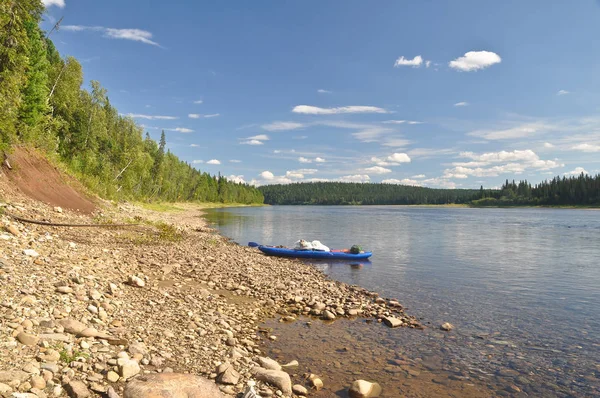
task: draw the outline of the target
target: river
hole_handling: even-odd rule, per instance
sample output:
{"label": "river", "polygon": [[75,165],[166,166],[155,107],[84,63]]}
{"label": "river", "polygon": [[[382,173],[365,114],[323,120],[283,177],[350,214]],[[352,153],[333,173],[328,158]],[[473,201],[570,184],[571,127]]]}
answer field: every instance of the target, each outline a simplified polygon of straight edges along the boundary
{"label": "river", "polygon": [[[398,299],[406,308],[406,312],[419,317],[430,328],[417,332],[364,331],[364,323],[348,323],[345,329],[363,336],[369,332],[398,358],[417,359],[425,372],[451,374],[450,380],[478,383],[487,386],[490,395],[569,396],[600,396],[600,239],[600,211],[560,209],[481,209],[434,207],[372,206],[275,206],[258,208],[231,208],[211,211],[207,217],[224,234],[242,245],[251,241],[274,245],[293,245],[298,239],[317,240],[332,248],[343,248],[358,244],[374,253],[371,261],[360,264],[330,263],[314,263],[332,278],[379,292],[381,296]],[[437,329],[442,322],[451,322],[456,327],[449,335]],[[298,333],[307,344],[314,344],[298,326]],[[322,334],[321,340],[326,339],[331,329],[312,332]],[[385,367],[391,363],[388,357],[380,366]],[[392,370],[391,379],[400,380]],[[416,374],[405,374],[410,380]]]}

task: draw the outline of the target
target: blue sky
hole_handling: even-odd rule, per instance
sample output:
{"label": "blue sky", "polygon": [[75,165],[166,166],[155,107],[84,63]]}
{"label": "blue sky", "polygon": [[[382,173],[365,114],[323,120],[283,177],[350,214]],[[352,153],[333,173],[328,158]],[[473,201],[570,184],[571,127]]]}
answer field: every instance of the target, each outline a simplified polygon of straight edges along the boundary
{"label": "blue sky", "polygon": [[54,21],[64,16],[61,30],[51,36],[63,56],[72,55],[82,62],[86,81],[99,80],[108,90],[110,100],[122,114],[133,116],[156,140],[164,128],[170,150],[201,170],[259,184],[323,180],[403,183],[433,187],[498,187],[507,177],[537,182],[555,175],[584,172],[594,174],[600,171],[600,2],[595,0],[567,1],[510,0],[500,1],[459,0],[455,1],[230,1],[226,2],[131,0],[44,0],[47,7],[43,28],[50,29]]}

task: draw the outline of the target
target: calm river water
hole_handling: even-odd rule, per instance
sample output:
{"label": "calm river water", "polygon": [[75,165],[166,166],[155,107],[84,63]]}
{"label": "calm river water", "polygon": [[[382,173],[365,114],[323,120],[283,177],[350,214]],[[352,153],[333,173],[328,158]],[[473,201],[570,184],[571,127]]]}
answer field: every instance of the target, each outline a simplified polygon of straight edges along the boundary
{"label": "calm river water", "polygon": [[[358,244],[374,252],[372,260],[359,266],[341,263],[318,263],[314,264],[332,278],[379,292],[384,297],[397,298],[409,312],[432,326],[424,331],[369,331],[398,358],[418,359],[425,372],[449,372],[452,380],[480,382],[489,387],[490,395],[539,396],[600,396],[600,211],[553,209],[489,209],[383,206],[346,207],[342,206],[275,206],[259,208],[234,208],[211,211],[207,218],[225,235],[244,245],[251,241],[274,245],[291,245],[299,239],[317,240],[334,249]],[[456,328],[451,334],[441,333],[437,328],[442,322],[451,322]],[[350,321],[347,326],[351,333],[353,327]],[[414,371],[406,377],[419,376]],[[359,331],[364,323],[355,324]]]}

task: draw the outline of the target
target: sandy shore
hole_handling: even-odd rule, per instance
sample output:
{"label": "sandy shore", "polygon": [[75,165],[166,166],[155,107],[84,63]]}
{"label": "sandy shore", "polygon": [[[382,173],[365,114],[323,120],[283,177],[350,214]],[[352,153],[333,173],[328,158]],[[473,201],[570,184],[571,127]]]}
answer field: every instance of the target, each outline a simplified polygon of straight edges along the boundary
{"label": "sandy shore", "polygon": [[[259,326],[267,319],[292,323],[301,315],[325,319],[368,317],[379,321],[386,317],[404,327],[419,328],[419,321],[403,313],[402,305],[360,288],[327,279],[320,271],[297,261],[266,257],[255,250],[232,243],[209,228],[200,216],[201,209],[192,205],[176,205],[181,211],[159,212],[127,204],[105,205],[99,214],[89,217],[52,208],[3,188],[0,192],[3,210],[26,218],[64,223],[135,223],[139,225],[116,228],[73,228],[44,226],[17,222],[5,214],[1,216],[0,282],[0,394],[27,393],[40,397],[69,395],[83,398],[88,394],[121,395],[128,381],[145,374],[177,372],[196,374],[216,381],[223,394],[234,395],[243,390],[248,380],[258,379],[257,388],[264,397],[276,394],[297,396],[289,391],[286,380],[273,381],[258,373],[256,369],[280,366],[265,360],[260,344],[261,336],[276,340]],[[310,388],[315,383],[294,372],[293,363],[287,370],[298,393],[303,393],[299,386]],[[82,395],[73,386],[86,390]],[[294,358],[302,364],[303,358]]]}

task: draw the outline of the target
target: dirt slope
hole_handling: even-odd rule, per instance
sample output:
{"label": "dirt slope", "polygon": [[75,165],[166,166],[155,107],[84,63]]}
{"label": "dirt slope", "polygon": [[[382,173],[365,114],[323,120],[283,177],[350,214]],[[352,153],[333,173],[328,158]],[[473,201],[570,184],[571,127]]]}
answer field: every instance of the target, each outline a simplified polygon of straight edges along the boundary
{"label": "dirt slope", "polygon": [[4,163],[1,170],[8,178],[15,188],[26,195],[34,199],[52,205],[86,214],[92,213],[96,208],[95,202],[81,191],[75,188],[80,186],[77,181],[63,173],[49,162],[43,155],[32,149],[22,147],[18,147],[7,156],[11,169]]}

